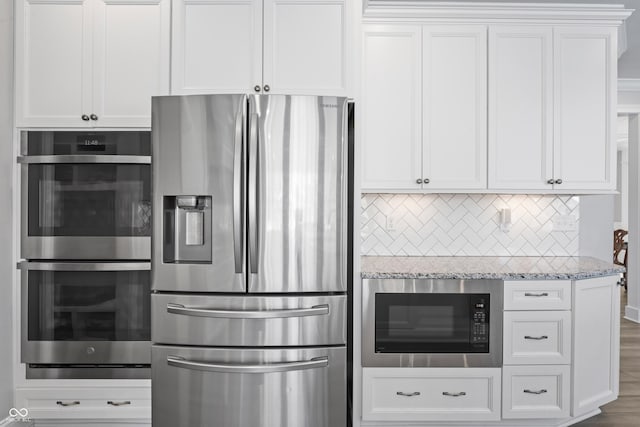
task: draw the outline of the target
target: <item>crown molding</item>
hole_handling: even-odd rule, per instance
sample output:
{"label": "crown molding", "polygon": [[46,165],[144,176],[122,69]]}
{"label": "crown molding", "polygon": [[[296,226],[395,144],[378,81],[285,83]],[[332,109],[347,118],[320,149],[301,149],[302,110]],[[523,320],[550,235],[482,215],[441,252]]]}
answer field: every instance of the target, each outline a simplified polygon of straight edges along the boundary
{"label": "crown molding", "polygon": [[618,91],[633,92],[640,92],[640,79],[627,79],[619,78],[618,81]]}
{"label": "crown molding", "polygon": [[454,19],[461,21],[500,21],[504,20],[533,21],[541,20],[548,21],[591,21],[601,23],[605,25],[621,25],[624,20],[631,15],[633,9],[625,9],[624,5],[610,4],[586,4],[558,3],[510,3],[480,2],[446,2],[411,0],[400,0],[396,1],[382,0],[363,0],[363,15],[364,19],[389,18],[419,18],[438,21]]}

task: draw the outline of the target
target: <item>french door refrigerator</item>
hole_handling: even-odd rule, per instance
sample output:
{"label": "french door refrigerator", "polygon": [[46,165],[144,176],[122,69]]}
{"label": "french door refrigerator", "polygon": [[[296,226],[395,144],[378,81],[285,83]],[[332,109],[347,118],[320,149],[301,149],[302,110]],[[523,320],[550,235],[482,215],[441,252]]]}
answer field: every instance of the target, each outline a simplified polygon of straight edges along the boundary
{"label": "french door refrigerator", "polygon": [[189,95],[152,98],[153,188],[152,308],[152,421],[154,427],[338,427],[347,425],[347,337],[348,201],[347,98],[273,95]]}

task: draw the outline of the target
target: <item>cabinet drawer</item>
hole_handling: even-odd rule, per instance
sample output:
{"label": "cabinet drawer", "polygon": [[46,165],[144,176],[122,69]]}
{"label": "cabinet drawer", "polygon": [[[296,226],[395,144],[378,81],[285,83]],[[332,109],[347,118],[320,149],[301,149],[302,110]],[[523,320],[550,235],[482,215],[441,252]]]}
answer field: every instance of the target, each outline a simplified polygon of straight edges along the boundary
{"label": "cabinet drawer", "polygon": [[500,416],[500,380],[501,370],[497,368],[364,368],[363,372],[363,420],[405,421],[442,420],[498,420]]}
{"label": "cabinet drawer", "polygon": [[32,418],[63,419],[151,419],[151,392],[150,387],[138,389],[121,389],[105,387],[100,389],[77,389],[73,388],[49,389],[16,389],[16,401],[20,407],[27,407]]}
{"label": "cabinet drawer", "polygon": [[561,418],[569,416],[570,365],[548,365],[546,366],[504,366],[503,371],[503,418]]}
{"label": "cabinet drawer", "polygon": [[504,312],[504,321],[503,364],[569,364],[571,355],[571,311],[524,312]]}
{"label": "cabinet drawer", "polygon": [[504,310],[571,310],[571,280],[565,280],[549,281],[547,280],[526,280],[522,281],[504,281]]}

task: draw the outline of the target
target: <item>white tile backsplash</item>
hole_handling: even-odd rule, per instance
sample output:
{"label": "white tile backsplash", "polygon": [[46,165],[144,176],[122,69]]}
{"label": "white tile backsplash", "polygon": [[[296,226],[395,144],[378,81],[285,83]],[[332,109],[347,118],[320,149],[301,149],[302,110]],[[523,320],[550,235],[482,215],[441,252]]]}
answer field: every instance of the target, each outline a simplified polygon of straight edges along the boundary
{"label": "white tile backsplash", "polygon": [[[362,217],[361,230],[361,254],[366,255],[418,256],[577,256],[579,247],[579,197],[560,195],[498,195],[476,194],[364,194],[361,198]],[[507,232],[500,228],[500,211],[503,207],[511,209],[511,224]]]}

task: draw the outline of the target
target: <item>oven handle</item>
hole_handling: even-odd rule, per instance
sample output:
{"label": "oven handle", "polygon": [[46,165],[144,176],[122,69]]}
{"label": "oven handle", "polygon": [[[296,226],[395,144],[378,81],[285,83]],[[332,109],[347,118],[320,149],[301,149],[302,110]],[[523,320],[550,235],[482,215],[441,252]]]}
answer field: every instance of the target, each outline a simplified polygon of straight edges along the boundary
{"label": "oven handle", "polygon": [[329,305],[327,304],[313,306],[309,308],[286,309],[270,310],[230,310],[210,309],[186,307],[180,304],[169,303],[167,306],[167,313],[200,317],[242,319],[264,319],[279,318],[300,317],[324,315],[329,314]]}
{"label": "oven handle", "polygon": [[17,159],[18,163],[23,164],[88,164],[104,163],[125,164],[151,164],[151,156],[127,155],[38,155],[36,156],[19,156]]}
{"label": "oven handle", "polygon": [[279,372],[297,371],[311,369],[328,367],[329,361],[327,356],[313,358],[307,361],[284,362],[267,364],[236,364],[208,363],[192,361],[176,356],[167,356],[167,363],[171,366],[187,369],[212,372],[233,373],[248,373],[261,374]]}
{"label": "oven handle", "polygon": [[121,271],[146,271],[151,270],[151,263],[147,262],[63,262],[41,262],[19,261],[18,268],[24,271],[75,271],[84,272]]}

